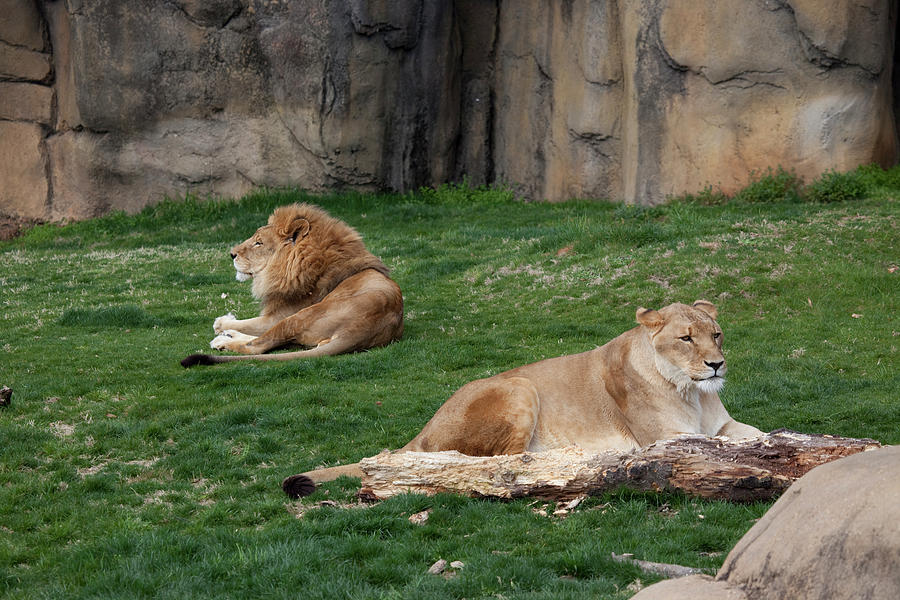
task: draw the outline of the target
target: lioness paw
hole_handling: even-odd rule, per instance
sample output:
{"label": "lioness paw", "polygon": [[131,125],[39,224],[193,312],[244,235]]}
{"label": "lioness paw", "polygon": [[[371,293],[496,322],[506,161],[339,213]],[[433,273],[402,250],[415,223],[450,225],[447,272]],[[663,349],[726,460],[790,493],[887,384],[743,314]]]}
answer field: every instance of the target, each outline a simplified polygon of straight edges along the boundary
{"label": "lioness paw", "polygon": [[225,315],[219,317],[214,320],[213,328],[215,333],[219,334],[223,333],[227,329],[232,328],[232,323],[236,320],[236,316],[230,312]]}

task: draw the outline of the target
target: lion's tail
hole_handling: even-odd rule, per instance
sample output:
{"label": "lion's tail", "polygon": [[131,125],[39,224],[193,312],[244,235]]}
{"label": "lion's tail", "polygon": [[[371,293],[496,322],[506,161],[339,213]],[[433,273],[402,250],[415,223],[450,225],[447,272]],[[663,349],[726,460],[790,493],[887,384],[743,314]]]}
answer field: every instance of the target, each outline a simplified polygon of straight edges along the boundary
{"label": "lion's tail", "polygon": [[192,354],[179,361],[184,368],[189,368],[198,365],[212,365],[222,363],[240,361],[287,361],[302,358],[311,358],[336,354],[345,350],[329,347],[327,343],[313,348],[305,350],[267,354],[239,355],[224,355]]}
{"label": "lion's tail", "polygon": [[331,481],[341,476],[362,477],[363,473],[358,463],[349,464],[315,470],[290,476],[284,479],[282,483],[282,488],[286,494],[292,498],[298,498],[310,495],[315,491],[316,484]]}

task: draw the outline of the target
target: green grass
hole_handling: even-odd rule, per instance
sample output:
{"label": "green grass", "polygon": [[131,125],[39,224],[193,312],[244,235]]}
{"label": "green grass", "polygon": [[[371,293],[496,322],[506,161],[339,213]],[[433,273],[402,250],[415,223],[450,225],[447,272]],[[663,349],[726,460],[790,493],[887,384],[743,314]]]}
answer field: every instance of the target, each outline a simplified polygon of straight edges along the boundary
{"label": "green grass", "polygon": [[[898,356],[900,172],[868,167],[801,186],[771,171],[734,199],[708,193],[649,208],[580,201],[549,205],[519,203],[503,190],[474,190],[453,186],[407,195],[310,195],[288,191],[261,192],[233,202],[166,201],[135,216],[119,214],[62,227],[43,225],[0,247],[0,383],[14,389],[11,407],[0,410],[0,595],[11,598],[584,598],[626,598],[654,579],[610,559],[610,553],[631,552],[641,559],[714,569],[768,505],[745,506],[623,491],[588,500],[566,518],[547,516],[554,507],[528,500],[503,503],[449,496],[405,496],[370,506],[356,506],[354,480],[340,479],[300,502],[287,501],[278,487],[283,476],[316,467],[352,461],[407,442],[451,393],[466,381],[551,356],[588,350],[633,326],[635,308],[705,298],[718,304],[730,369],[723,399],[734,417],[767,430],[784,427],[900,443]],[[214,318],[231,310],[244,319],[257,311],[247,285],[235,282],[228,249],[262,224],[273,207],[293,201],[314,201],[360,230],[372,251],[382,257],[405,292],[406,334],[402,342],[366,353],[291,363],[222,365],[184,371],[177,361],[208,346]],[[466,564],[450,579],[425,574],[439,557]],[[409,515],[431,509],[424,526],[410,524]]]}

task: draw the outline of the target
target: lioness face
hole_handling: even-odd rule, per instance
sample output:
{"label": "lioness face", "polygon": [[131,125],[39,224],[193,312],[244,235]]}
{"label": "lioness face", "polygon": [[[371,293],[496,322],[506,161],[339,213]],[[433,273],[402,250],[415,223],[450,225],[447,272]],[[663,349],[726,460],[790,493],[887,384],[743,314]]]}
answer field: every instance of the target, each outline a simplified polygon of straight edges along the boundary
{"label": "lioness face", "polygon": [[715,309],[709,303],[703,303],[705,310],[681,304],[674,304],[658,311],[647,311],[655,316],[652,320],[638,320],[648,328],[652,345],[655,351],[657,366],[662,376],[684,391],[692,387],[707,392],[718,392],[724,385],[724,378],[727,368],[722,350],[723,335],[720,327],[708,310],[715,314]]}
{"label": "lioness face", "polygon": [[247,281],[264,270],[272,257],[285,241],[279,239],[271,225],[267,225],[260,228],[248,239],[231,249],[231,254],[238,281]]}

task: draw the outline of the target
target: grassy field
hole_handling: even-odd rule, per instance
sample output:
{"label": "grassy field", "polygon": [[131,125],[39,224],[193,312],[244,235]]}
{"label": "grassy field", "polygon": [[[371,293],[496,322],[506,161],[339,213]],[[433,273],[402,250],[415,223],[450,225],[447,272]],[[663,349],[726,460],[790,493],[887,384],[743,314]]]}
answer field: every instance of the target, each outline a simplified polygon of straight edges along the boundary
{"label": "grassy field", "polygon": [[[407,442],[456,388],[467,381],[542,358],[592,349],[634,325],[634,309],[705,298],[717,304],[724,332],[730,380],[721,396],[734,417],[768,431],[780,427],[900,443],[898,358],[900,293],[900,172],[866,168],[847,176],[829,174],[805,188],[784,171],[768,172],[731,200],[711,190],[652,209],[579,200],[555,205],[519,203],[504,191],[449,187],[407,195],[312,196],[288,191],[258,193],[233,202],[165,202],[132,217],[120,214],[64,227],[43,226],[0,246],[0,384],[13,388],[12,406],[0,409],[0,595],[11,598],[626,598],[655,579],[610,559],[611,552],[716,571],[731,547],[767,508],[623,491],[587,500],[565,517],[552,516],[554,506],[529,500],[502,503],[448,496],[406,496],[370,506],[356,503],[356,480],[340,479],[301,501],[289,501],[279,488],[283,476],[320,466],[349,462]],[[404,290],[407,332],[401,342],[365,353],[291,363],[222,365],[183,370],[177,362],[188,353],[207,350],[214,318],[231,310],[243,319],[257,311],[247,284],[236,283],[228,249],[263,223],[273,207],[295,201],[314,201],[358,229]],[[440,558],[465,563],[445,576],[428,575],[427,568]],[[411,524],[409,516],[430,509],[425,525]]]}

